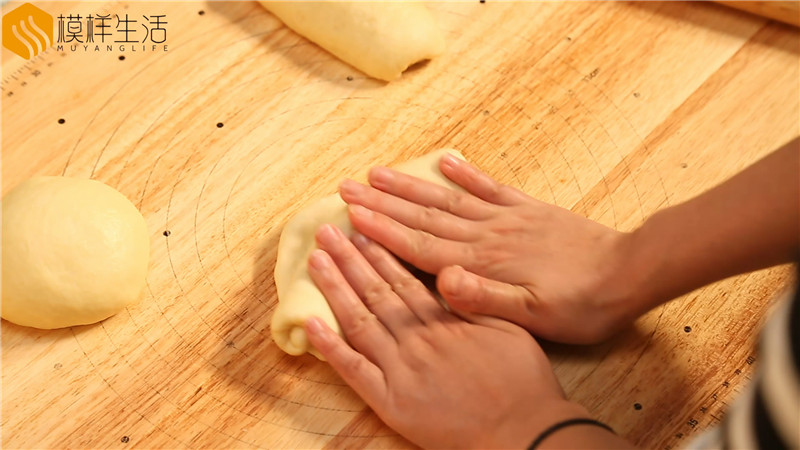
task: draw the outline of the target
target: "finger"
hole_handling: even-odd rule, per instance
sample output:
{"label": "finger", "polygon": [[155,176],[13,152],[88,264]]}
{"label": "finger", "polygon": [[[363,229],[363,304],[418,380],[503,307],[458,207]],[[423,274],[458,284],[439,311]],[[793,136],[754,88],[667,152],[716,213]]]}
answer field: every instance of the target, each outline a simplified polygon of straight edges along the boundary
{"label": "finger", "polygon": [[491,205],[473,195],[429,182],[385,167],[375,167],[369,171],[368,178],[370,185],[379,190],[422,206],[436,208],[466,219],[479,220],[491,216]]}
{"label": "finger", "polygon": [[488,279],[472,273],[459,266],[451,266],[443,269],[437,277],[437,287],[441,295],[452,309],[458,311],[495,317],[507,320],[523,326],[529,322],[530,309],[535,303],[535,299],[531,292],[523,287]]}
{"label": "finger", "polygon": [[509,206],[516,204],[529,199],[527,195],[518,190],[506,185],[499,183],[467,162],[448,154],[443,156],[440,162],[440,168],[443,174],[471,194],[482,200],[493,204]]}
{"label": "finger", "polygon": [[424,271],[431,273],[436,273],[442,268],[459,262],[466,265],[472,262],[474,246],[437,237],[423,230],[413,229],[406,226],[385,215],[370,210],[359,205],[352,205],[348,207],[350,221],[360,233],[379,243],[401,259]]}
{"label": "finger", "polygon": [[373,362],[383,367],[388,362],[397,357],[397,343],[389,332],[377,318],[367,308],[345,279],[330,257],[325,251],[318,249],[311,253],[308,266],[310,276],[327,300],[341,326],[345,336],[357,351],[363,354]]}
{"label": "finger", "polygon": [[331,257],[346,281],[351,286],[353,291],[360,297],[367,308],[375,314],[380,322],[395,336],[407,331],[410,326],[421,325],[420,321],[403,301],[393,290],[391,285],[381,277],[348,238],[337,228],[331,225],[323,225],[318,231],[316,237],[320,248],[326,251]]}
{"label": "finger", "polygon": [[433,321],[450,320],[453,316],[446,312],[439,302],[422,282],[414,276],[390,253],[384,248],[359,233],[353,239],[354,244],[380,276],[390,284],[393,290],[408,306],[412,312],[424,322],[429,323]]}
{"label": "finger", "polygon": [[379,405],[386,396],[387,387],[382,370],[367,358],[349,346],[337,333],[332,330],[320,318],[312,317],[305,322],[305,329],[311,343],[354,391],[372,407]]}
{"label": "finger", "polygon": [[339,189],[341,198],[348,204],[360,205],[373,211],[379,212],[410,228],[422,230],[441,238],[462,241],[472,240],[477,235],[473,222],[431,206],[424,206],[351,180],[344,180],[341,184]]}

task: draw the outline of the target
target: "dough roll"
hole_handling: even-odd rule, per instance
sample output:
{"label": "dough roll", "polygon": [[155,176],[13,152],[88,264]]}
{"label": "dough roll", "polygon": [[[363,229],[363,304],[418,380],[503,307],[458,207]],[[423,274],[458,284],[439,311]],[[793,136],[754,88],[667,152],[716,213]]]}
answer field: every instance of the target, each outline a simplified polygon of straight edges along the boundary
{"label": "dough roll", "polygon": [[328,1],[317,2],[297,1],[261,1],[260,3],[291,29],[325,49],[340,59],[372,77],[387,81],[397,79],[411,64],[443,54],[445,45],[443,36],[430,13],[422,3],[407,1],[366,1],[350,2]]}
{"label": "dough roll", "polygon": [[[274,276],[279,302],[271,320],[271,333],[278,346],[287,353],[293,355],[300,355],[308,352],[321,359],[321,355],[310,345],[303,326],[306,320],[312,316],[320,317],[334,330],[342,335],[340,327],[324,296],[311,279],[307,269],[307,262],[311,252],[317,247],[314,236],[320,226],[327,223],[337,226],[347,235],[352,235],[353,229],[348,217],[346,203],[336,194],[321,199],[305,207],[285,225],[280,238]],[[443,175],[439,169],[439,161],[446,152],[464,160],[459,152],[449,149],[441,149],[399,165],[394,169],[434,183],[454,189],[464,190]]]}

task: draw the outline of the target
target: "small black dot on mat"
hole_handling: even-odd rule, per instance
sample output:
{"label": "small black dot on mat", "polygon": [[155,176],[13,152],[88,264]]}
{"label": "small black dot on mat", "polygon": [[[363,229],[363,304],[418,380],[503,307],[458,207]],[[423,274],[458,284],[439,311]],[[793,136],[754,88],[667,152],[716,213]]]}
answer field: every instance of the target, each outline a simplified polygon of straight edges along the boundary
{"label": "small black dot on mat", "polygon": [[221,122],[219,122],[216,124],[217,128],[221,128],[225,125]]}
{"label": "small black dot on mat", "polygon": [[690,330],[692,330],[690,326],[685,326],[684,329],[685,332],[688,333],[692,331]]}
{"label": "small black dot on mat", "polygon": [[638,98],[642,95],[638,92],[634,92],[633,95],[636,98]]}
{"label": "small black dot on mat", "polygon": [[347,81],[353,81],[354,79],[354,77],[352,76],[348,76],[346,77]]}
{"label": "small black dot on mat", "polygon": [[688,166],[688,164],[686,163],[681,163],[681,168],[687,168]]}
{"label": "small black dot on mat", "polygon": [[201,16],[205,14],[205,11],[203,10],[199,10],[198,13],[198,15],[202,15]]}
{"label": "small black dot on mat", "polygon": [[642,409],[642,405],[639,403],[634,403],[634,409],[636,410],[640,410]]}
{"label": "small black dot on mat", "polygon": [[56,370],[60,370],[63,366],[62,363],[57,363],[52,367]]}
{"label": "small black dot on mat", "polygon": [[119,440],[123,443],[127,443],[131,440],[130,439],[128,436],[124,436]]}
{"label": "small black dot on mat", "polygon": [[117,58],[121,61],[124,61],[125,60],[125,56],[123,55],[121,55]]}
{"label": "small black dot on mat", "polygon": [[65,119],[63,118],[59,118],[58,121],[59,124],[63,124],[65,123]]}
{"label": "small black dot on mat", "polygon": [[171,231],[169,230],[165,230],[163,233],[164,236],[167,237],[171,235]]}

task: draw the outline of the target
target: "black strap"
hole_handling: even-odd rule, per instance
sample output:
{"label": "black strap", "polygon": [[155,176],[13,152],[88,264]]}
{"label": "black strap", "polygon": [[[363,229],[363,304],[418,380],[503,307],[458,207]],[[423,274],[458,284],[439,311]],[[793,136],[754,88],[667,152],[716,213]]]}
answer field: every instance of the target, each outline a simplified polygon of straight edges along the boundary
{"label": "black strap", "polygon": [[569,419],[557,423],[542,431],[537,438],[528,446],[527,450],[534,450],[548,437],[559,430],[570,426],[579,425],[591,425],[600,427],[614,433],[613,429],[607,425],[594,419],[584,418],[575,418]]}

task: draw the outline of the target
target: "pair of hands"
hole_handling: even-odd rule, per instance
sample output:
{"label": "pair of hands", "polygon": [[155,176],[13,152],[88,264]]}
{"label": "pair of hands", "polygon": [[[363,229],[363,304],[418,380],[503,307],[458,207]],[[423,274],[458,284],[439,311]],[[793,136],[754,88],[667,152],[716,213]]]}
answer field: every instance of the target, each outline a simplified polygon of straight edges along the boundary
{"label": "pair of hands", "polygon": [[[601,297],[619,263],[611,256],[620,254],[625,242],[622,234],[557,207],[536,201],[515,189],[499,184],[464,161],[446,155],[439,164],[442,172],[468,192],[455,192],[385,168],[372,169],[368,187],[348,180],[340,186],[340,195],[349,205],[350,220],[360,233],[351,240],[329,224],[317,231],[318,248],[309,259],[309,273],[328,300],[352,347],[315,317],[305,324],[311,343],[389,426],[423,447],[524,447],[543,429],[559,420],[589,415],[582,407],[567,401],[541,348],[528,332],[561,342],[588,343],[605,338],[627,319],[612,296]],[[392,253],[425,271],[437,274],[437,288],[451,309],[447,311],[431,292],[395,259]]]}

